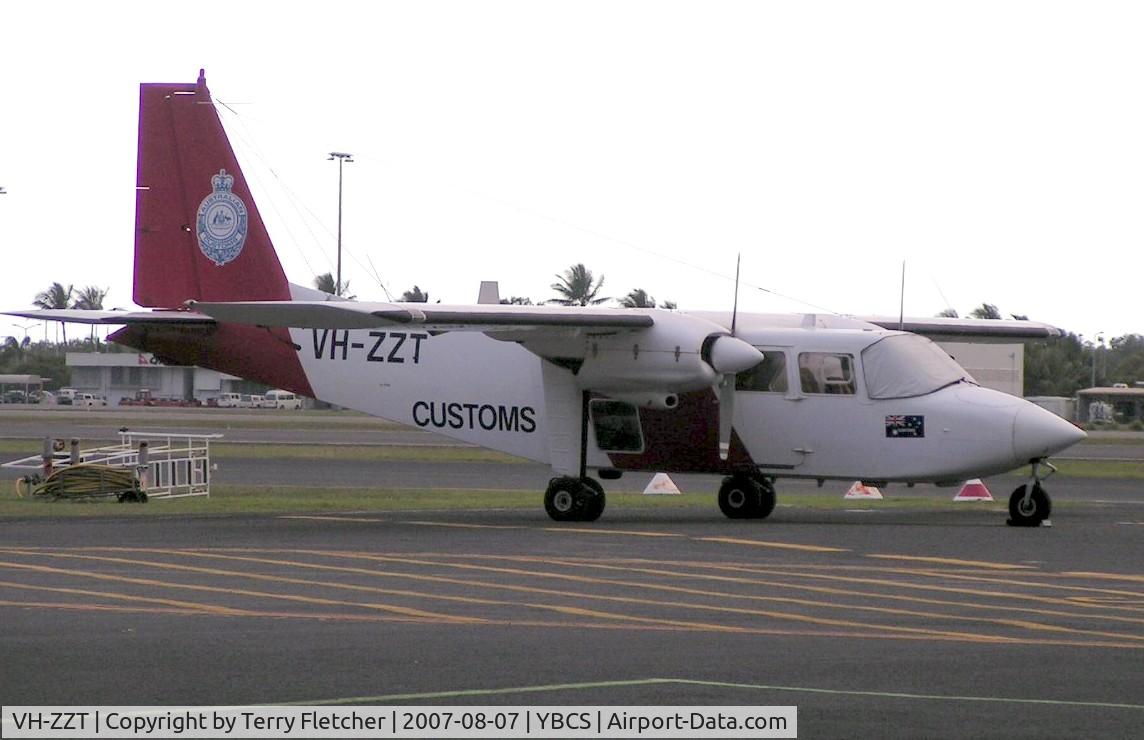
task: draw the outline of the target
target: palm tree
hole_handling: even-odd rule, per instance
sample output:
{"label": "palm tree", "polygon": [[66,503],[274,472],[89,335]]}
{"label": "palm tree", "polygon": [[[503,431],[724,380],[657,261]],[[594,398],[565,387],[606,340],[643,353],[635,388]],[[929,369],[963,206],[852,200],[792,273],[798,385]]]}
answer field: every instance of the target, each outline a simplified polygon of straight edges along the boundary
{"label": "palm tree", "polygon": [[937,317],[946,318],[959,318],[959,315],[956,309],[950,307],[943,310],[937,314]]}
{"label": "palm tree", "polygon": [[[42,309],[68,309],[73,307],[72,296],[75,288],[71,284],[65,289],[60,283],[54,282],[48,289],[36,295],[33,304]],[[61,322],[62,326],[64,345],[67,345],[66,330],[66,323]]]}
{"label": "palm tree", "polygon": [[560,294],[559,298],[549,299],[548,303],[555,303],[563,305],[577,305],[582,306],[595,305],[611,300],[607,297],[597,297],[604,282],[604,275],[600,276],[599,280],[594,282],[593,273],[580,263],[570,267],[563,275],[556,275],[558,282],[552,284],[550,288]]}
{"label": "palm tree", "polygon": [[103,303],[110,289],[101,289],[96,286],[87,286],[76,293],[76,298],[74,302],[74,308],[82,310],[101,310],[104,308]]}
{"label": "palm tree", "polygon": [[402,295],[402,302],[410,302],[427,303],[429,299],[429,295],[427,292],[423,292],[416,284],[412,290],[405,291]]}
{"label": "palm tree", "polygon": [[656,308],[656,300],[643,289],[638,288],[633,290],[627,295],[620,300],[621,307],[629,308]]}
{"label": "palm tree", "polygon": [[335,279],[331,271],[314,277],[314,285],[317,289],[330,294],[352,300],[357,296],[348,295],[349,285],[349,280],[344,281],[340,287],[335,285]]}
{"label": "palm tree", "polygon": [[979,319],[1001,319],[1001,315],[996,305],[992,304],[984,303],[982,305],[974,309],[970,314],[971,317]]}
{"label": "palm tree", "polygon": [[[103,302],[110,289],[101,289],[93,285],[89,285],[79,291],[73,305],[75,309],[86,310],[100,310],[104,309]],[[91,324],[91,341],[95,342],[97,340],[96,329],[96,324]]]}

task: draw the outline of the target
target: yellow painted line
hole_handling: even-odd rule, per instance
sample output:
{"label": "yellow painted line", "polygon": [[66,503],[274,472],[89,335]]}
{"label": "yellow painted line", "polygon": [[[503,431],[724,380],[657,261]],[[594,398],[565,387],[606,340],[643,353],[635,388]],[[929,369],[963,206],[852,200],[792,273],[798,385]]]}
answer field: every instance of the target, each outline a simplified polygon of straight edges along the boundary
{"label": "yellow painted line", "polygon": [[[731,632],[751,634],[793,634],[830,637],[849,637],[863,639],[919,639],[998,644],[1060,645],[1084,647],[1142,648],[1139,644],[1110,641],[1045,640],[991,635],[980,635],[915,628],[890,627],[890,634],[871,633],[882,626],[754,610],[735,609],[693,604],[627,599],[636,603],[674,605],[720,611],[774,616],[781,619],[793,619],[818,625],[853,626],[857,628],[855,632],[831,630],[810,631],[710,624],[679,620],[665,620],[547,604],[535,604],[469,599],[469,601],[541,608],[573,615],[635,622],[640,629]],[[370,607],[376,605],[258,592],[230,588],[226,589],[116,576],[40,566],[21,566],[28,569],[151,585],[260,596],[327,604]],[[55,557],[67,557],[144,565],[199,572],[213,572],[273,580],[308,583],[359,590],[380,590],[369,587],[223,571],[170,564],[157,564],[128,559],[52,553],[41,553]],[[439,620],[415,620],[446,624],[469,623],[483,625],[527,626],[550,627],[552,622],[514,619],[484,619],[468,620],[447,616]],[[361,621],[361,615],[283,614],[311,619],[330,618]],[[623,625],[609,624],[579,623],[565,626],[584,628],[623,629]],[[222,557],[208,553],[188,552],[177,550],[158,550],[162,553]],[[419,579],[438,580],[455,580],[424,576],[412,576]],[[621,597],[599,597],[611,600],[626,600]],[[386,617],[385,621],[410,621]],[[254,558],[230,558],[237,560],[258,560]],[[256,616],[274,616],[257,611]],[[272,563],[289,564],[288,561],[272,561]],[[459,597],[438,597],[455,600]],[[143,548],[136,552],[149,552]],[[435,595],[420,594],[429,598]]]}
{"label": "yellow painted line", "polygon": [[1071,571],[1060,574],[1064,576],[1090,578],[1101,580],[1124,581],[1135,583],[1144,583],[1144,575],[1134,574],[1124,574],[1093,572],[1076,571]]}
{"label": "yellow painted line", "polygon": [[995,563],[986,561],[980,561],[924,556],[916,556],[885,554],[868,554],[864,557],[880,559],[898,560],[973,567],[1000,570],[1036,570],[1035,566],[1014,564]]}
{"label": "yellow painted line", "polygon": [[544,527],[540,530],[551,532],[566,532],[592,534],[621,535],[655,538],[682,538],[687,536],[675,533],[607,529],[591,528],[563,527]]}
{"label": "yellow painted line", "polygon": [[[320,550],[285,550],[291,553],[361,559],[373,562],[397,562],[415,565],[448,566],[456,569],[486,571],[531,577],[551,578],[598,585],[621,586],[730,599],[764,601],[832,609],[842,609],[975,622],[1055,632],[1066,631],[1103,637],[1124,638],[1121,633],[1082,630],[1008,618],[956,615],[865,605],[846,605],[833,600],[826,602],[775,596],[746,595],[638,582],[600,579],[579,575],[445,562],[404,557]],[[990,611],[1016,612],[1044,617],[1075,619],[1093,619],[1140,624],[1142,620],[1106,614],[1083,614],[1053,610],[897,595],[748,578],[689,573],[655,568],[637,568],[552,559],[515,556],[482,556],[478,559],[538,562],[546,564],[718,581],[807,591],[824,594],[888,600]],[[445,579],[449,582],[552,595],[612,600],[616,597],[508,585]],[[323,569],[337,569],[341,567],[262,558],[252,558],[257,562]],[[407,573],[357,569],[346,569],[371,575],[386,575],[421,580],[438,578]],[[687,603],[638,600],[634,603],[694,608],[706,608]],[[159,550],[154,552],[228,558],[229,556],[210,553]],[[1071,600],[1045,600],[1072,605]],[[421,592],[402,592],[401,595],[416,595]],[[964,590],[948,589],[958,593],[971,593]],[[892,585],[905,585],[890,581],[881,582]],[[798,577],[797,573],[781,574]]]}
{"label": "yellow painted line", "polygon": [[[984,635],[947,630],[886,625],[768,610],[749,609],[682,602],[642,599],[567,591],[444,577],[336,566],[266,558],[244,557],[201,552],[161,551],[171,554],[278,565],[339,572],[344,572],[452,584],[468,587],[479,587],[572,598],[598,600],[648,606],[680,608],[762,617],[828,626],[947,637],[975,642],[1008,642],[1015,638]],[[742,628],[672,620],[642,618],[607,612],[593,612],[594,615],[620,619],[636,619],[656,623],[720,631],[740,631]],[[563,611],[567,608],[556,605],[525,602],[491,602],[504,605]],[[598,584],[617,585],[641,585],[637,583],[625,584],[597,579],[588,579]],[[140,564],[181,569],[190,566],[158,565],[144,562]],[[426,598],[457,598],[431,594],[420,594]],[[832,604],[817,603],[817,605],[837,607]],[[94,557],[64,555],[63,557]],[[337,588],[340,584],[326,584]]]}
{"label": "yellow painted line", "polygon": [[48,609],[95,612],[106,612],[140,614],[159,614],[184,616],[217,615],[198,609],[187,609],[120,605],[116,604],[91,604],[67,602],[24,602],[0,600],[0,607],[10,607],[30,609]]}
{"label": "yellow painted line", "polygon": [[513,525],[486,525],[428,521],[408,521],[402,523],[423,526],[432,526],[450,528],[475,529],[492,529],[503,530],[524,529],[524,527]]}
{"label": "yellow painted line", "polygon": [[691,538],[697,541],[721,543],[794,550],[812,552],[851,552],[848,549],[822,546],[796,544],[770,541],[765,541],[724,537],[701,537],[699,538]]}
{"label": "yellow painted line", "polygon": [[95,591],[83,589],[44,586],[6,581],[0,581],[0,587],[76,595],[134,602],[156,604],[186,610],[193,610],[224,614],[240,614],[243,610],[222,606],[153,597],[144,597],[112,592]]}
{"label": "yellow painted line", "polygon": [[305,515],[281,515],[275,518],[282,519],[309,520],[322,521],[355,522],[377,523],[387,521],[384,519],[347,516],[327,516]]}
{"label": "yellow painted line", "polygon": [[[470,623],[479,619],[440,614],[387,604],[345,601],[270,592],[248,590],[230,587],[226,588],[113,575],[95,572],[35,565],[0,562],[0,567],[45,573],[50,573],[102,580],[165,588],[283,600],[323,605],[348,606],[384,611],[414,619]],[[156,564],[116,558],[76,555],[59,555],[65,557],[126,563],[135,566],[156,566]],[[350,588],[350,584],[329,584],[250,574],[231,573],[231,575],[245,575],[252,578],[288,582],[292,581],[324,586]],[[197,569],[186,566],[159,566],[186,571],[209,572],[209,569]],[[42,555],[53,555],[50,553],[38,553]],[[364,587],[360,590],[372,590]],[[219,571],[216,575],[226,573]]]}

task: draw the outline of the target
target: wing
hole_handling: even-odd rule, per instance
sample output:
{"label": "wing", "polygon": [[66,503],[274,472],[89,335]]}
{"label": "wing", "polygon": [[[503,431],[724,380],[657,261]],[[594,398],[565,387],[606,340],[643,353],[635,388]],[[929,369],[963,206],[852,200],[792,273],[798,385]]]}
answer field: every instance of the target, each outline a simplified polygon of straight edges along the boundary
{"label": "wing", "polygon": [[188,302],[191,309],[219,321],[261,326],[321,329],[360,329],[399,325],[413,325],[435,331],[477,331],[492,333],[542,329],[639,329],[654,326],[655,320],[650,313],[632,309],[577,308],[573,307],[499,305],[451,306],[436,304],[407,304],[336,301],[262,301],[217,303]]}
{"label": "wing", "polygon": [[1019,320],[966,319],[937,317],[933,318],[906,318],[902,320],[890,317],[855,317],[885,329],[905,331],[923,335],[932,339],[955,341],[973,338],[981,341],[1028,340],[1061,337],[1065,332],[1057,327],[1039,322]]}

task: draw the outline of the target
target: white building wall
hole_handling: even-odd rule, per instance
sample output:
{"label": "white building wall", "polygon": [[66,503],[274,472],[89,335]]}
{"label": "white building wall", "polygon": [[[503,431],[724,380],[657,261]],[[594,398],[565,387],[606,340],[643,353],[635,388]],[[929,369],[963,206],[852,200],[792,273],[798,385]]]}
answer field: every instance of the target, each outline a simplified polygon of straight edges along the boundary
{"label": "white building wall", "polygon": [[1021,397],[1024,389],[1024,345],[1020,343],[1008,344],[980,343],[970,343],[942,341],[937,343],[943,348],[983,386]]}
{"label": "white building wall", "polygon": [[123,397],[132,398],[138,390],[148,389],[154,397],[185,399],[187,372],[194,372],[193,397],[203,402],[219,394],[225,382],[238,379],[233,376],[207,369],[165,365],[158,361],[149,353],[70,353],[66,354],[66,363],[72,370],[72,388],[105,396],[109,405],[116,405]]}

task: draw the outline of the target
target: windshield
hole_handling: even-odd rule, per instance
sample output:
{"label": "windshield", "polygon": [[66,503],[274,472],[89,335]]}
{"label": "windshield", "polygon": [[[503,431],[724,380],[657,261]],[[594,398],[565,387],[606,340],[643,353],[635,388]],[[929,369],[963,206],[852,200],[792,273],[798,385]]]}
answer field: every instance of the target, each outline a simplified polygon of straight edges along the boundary
{"label": "windshield", "polygon": [[914,397],[931,393],[945,386],[964,380],[975,383],[974,379],[943,350],[930,340],[917,335],[903,334],[887,337],[867,347],[862,353],[863,368],[869,397],[873,399],[888,399]]}

